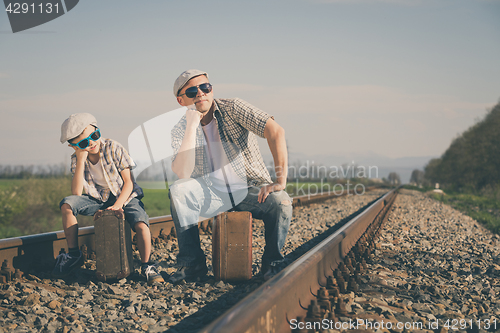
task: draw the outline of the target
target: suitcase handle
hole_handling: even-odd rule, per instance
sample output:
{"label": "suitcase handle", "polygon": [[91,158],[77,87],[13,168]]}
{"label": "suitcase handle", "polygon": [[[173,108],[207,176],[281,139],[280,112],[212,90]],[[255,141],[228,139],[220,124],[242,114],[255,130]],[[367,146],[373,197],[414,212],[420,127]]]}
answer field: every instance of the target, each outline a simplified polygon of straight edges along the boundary
{"label": "suitcase handle", "polygon": [[119,219],[124,219],[124,214],[123,210],[119,209],[121,210],[98,210],[94,215],[94,216],[93,220],[95,221],[100,218],[104,216],[107,216],[114,215]]}

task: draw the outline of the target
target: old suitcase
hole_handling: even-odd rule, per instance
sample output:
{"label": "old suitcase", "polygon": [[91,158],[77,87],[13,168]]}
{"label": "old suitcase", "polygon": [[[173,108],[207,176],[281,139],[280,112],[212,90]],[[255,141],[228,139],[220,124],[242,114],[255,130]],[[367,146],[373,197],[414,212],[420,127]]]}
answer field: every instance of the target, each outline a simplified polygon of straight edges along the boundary
{"label": "old suitcase", "polygon": [[212,234],[212,263],[214,275],[217,280],[230,281],[241,281],[251,279],[252,275],[252,216],[250,212],[226,212],[218,215],[213,219]]}
{"label": "old suitcase", "polygon": [[117,280],[127,277],[131,272],[133,267],[133,263],[131,239],[131,230],[129,224],[125,221],[123,211],[99,210],[94,216],[94,223],[96,258],[96,278],[102,281]]}

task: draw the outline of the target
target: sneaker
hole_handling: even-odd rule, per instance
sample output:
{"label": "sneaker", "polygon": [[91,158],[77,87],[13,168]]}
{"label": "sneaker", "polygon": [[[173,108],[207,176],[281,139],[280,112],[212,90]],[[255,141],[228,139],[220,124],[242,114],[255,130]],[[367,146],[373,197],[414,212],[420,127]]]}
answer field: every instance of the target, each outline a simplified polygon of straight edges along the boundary
{"label": "sneaker", "polygon": [[277,263],[269,264],[263,264],[261,268],[261,273],[265,281],[269,280],[277,274],[286,266],[285,264],[281,262]]}
{"label": "sneaker", "polygon": [[158,272],[158,268],[156,264],[155,264],[146,263],[142,265],[141,270],[141,275],[145,277],[146,277],[148,285],[151,285],[156,282],[160,282],[158,283],[164,282],[164,280],[160,273]]}
{"label": "sneaker", "polygon": [[188,281],[198,281],[208,273],[208,269],[206,263],[202,263],[195,266],[181,266],[175,273],[171,275],[169,279],[171,283],[176,284],[183,280]]}
{"label": "sneaker", "polygon": [[52,277],[57,278],[63,278],[67,276],[77,268],[79,268],[84,262],[83,253],[80,251],[79,256],[71,256],[70,254],[62,253],[56,257],[56,261],[55,266],[52,272]]}

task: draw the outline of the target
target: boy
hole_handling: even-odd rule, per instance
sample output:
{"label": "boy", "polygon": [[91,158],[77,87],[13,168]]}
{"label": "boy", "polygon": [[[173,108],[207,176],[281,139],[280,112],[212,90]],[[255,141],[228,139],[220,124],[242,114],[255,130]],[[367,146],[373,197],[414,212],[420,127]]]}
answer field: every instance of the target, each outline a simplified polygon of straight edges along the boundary
{"label": "boy", "polygon": [[[142,262],[141,274],[146,277],[148,284],[164,281],[155,264],[150,262],[151,242],[151,237],[149,229],[149,219],[140,200],[143,196],[142,190],[133,179],[130,171],[135,165],[128,153],[121,144],[113,140],[102,138],[95,117],[88,113],[72,114],[61,126],[61,143],[68,142],[70,147],[75,151],[71,158],[72,186],[72,195],[63,199],[60,204],[62,215],[63,226],[69,250],[68,254],[63,253],[57,257],[52,276],[56,278],[64,277],[83,264],[83,256],[78,247],[78,223],[76,218],[78,214],[87,215],[94,215],[99,209],[116,210],[123,209],[125,217],[137,236],[137,244]],[[86,194],[81,195],[84,189]]]}

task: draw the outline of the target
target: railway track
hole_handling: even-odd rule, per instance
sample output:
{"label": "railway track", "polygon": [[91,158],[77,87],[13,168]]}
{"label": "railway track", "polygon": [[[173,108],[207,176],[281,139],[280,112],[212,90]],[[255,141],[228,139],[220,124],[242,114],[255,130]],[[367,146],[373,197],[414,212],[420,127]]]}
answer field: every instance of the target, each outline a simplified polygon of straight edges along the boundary
{"label": "railway track", "polygon": [[373,203],[360,214],[341,227],[308,252],[240,302],[211,324],[200,331],[221,333],[228,332],[290,332],[292,323],[316,322],[320,323],[324,318],[335,322],[338,315],[347,314],[342,304],[343,300],[338,297],[340,292],[357,291],[358,274],[362,274],[365,259],[369,258],[373,245],[372,239],[376,236],[385,217],[396,197],[396,190],[392,190]]}
{"label": "railway track", "polygon": [[[53,310],[57,316],[47,316],[51,322],[25,320],[39,330],[56,331],[66,324],[78,324],[75,331],[94,331],[86,328],[84,324],[94,324],[93,318],[91,322],[85,323],[88,313],[80,315],[79,320],[74,320],[75,315],[67,317],[65,311],[70,311],[72,304],[65,305],[63,301],[77,295],[85,298],[86,289],[90,290],[94,306],[90,312],[95,314],[96,320],[102,315],[102,311],[97,311],[95,306],[109,310],[113,313],[115,306],[105,302],[110,299],[115,299],[112,303],[117,303],[116,308],[126,312],[130,311],[131,304],[135,304],[135,313],[127,313],[131,320],[124,320],[123,325],[108,326],[104,331],[129,331],[133,322],[138,322],[142,325],[135,324],[136,328],[143,331],[162,331],[173,325],[172,331],[184,332],[183,325],[175,326],[171,317],[162,315],[170,306],[177,307],[179,300],[181,309],[196,298],[196,291],[187,293],[182,287],[168,285],[162,289],[153,288],[149,290],[142,284],[131,279],[130,284],[121,280],[117,287],[100,283],[96,285],[91,282],[93,278],[80,279],[80,286],[76,281],[56,282],[37,277],[37,270],[45,270],[52,265],[53,259],[66,244],[63,232],[56,232],[4,240],[0,240],[0,258],[13,264],[18,274],[18,280],[14,280],[15,289],[12,284],[6,284],[3,289],[8,290],[0,295],[0,310],[5,310],[4,324],[9,322],[24,311],[29,312],[26,307],[30,296],[30,288],[52,290],[48,297],[41,297],[39,304],[47,306],[51,309],[55,300],[57,306]],[[265,332],[264,327],[270,331],[290,331],[289,321],[300,316],[307,316],[306,312],[301,313],[308,305],[316,287],[326,282],[327,262],[330,270],[343,258],[363,232],[359,231],[366,226],[368,220],[380,215],[377,211],[381,209],[387,211],[389,200],[387,196],[373,204],[361,214],[354,218],[357,223],[344,223],[341,229],[327,237],[328,232],[322,232],[322,244],[330,240],[335,239],[333,252],[339,257],[335,259],[329,259],[321,264],[324,270],[322,277],[318,268],[313,275],[312,268],[304,269],[304,263],[311,263],[310,255],[305,255],[275,278],[257,288],[261,282],[252,281],[248,284],[240,286],[234,286],[234,290],[244,289],[241,294],[248,294],[253,288],[258,290],[251,294],[241,303],[246,304],[249,299],[258,303],[265,299],[265,304],[270,304],[269,297],[273,294],[270,290],[282,290],[278,281],[285,281],[290,286],[290,278],[294,275],[307,273],[310,285],[305,292],[296,289],[295,295],[300,297],[299,302],[288,302],[300,306],[290,310],[283,305],[289,301],[281,300],[284,309],[278,311],[276,304],[266,310],[262,304],[254,309],[262,312],[252,314],[251,322],[261,323],[256,326],[248,325],[241,323],[237,327],[232,320],[226,324],[227,318],[236,315],[238,310],[233,310],[202,330],[215,332],[224,331],[231,332],[244,331]],[[161,248],[175,236],[175,231],[170,216],[151,218],[151,229],[154,241]],[[338,197],[333,195],[294,197],[294,205],[299,211],[305,206]],[[93,227],[87,227],[80,230],[79,241],[81,246],[86,249],[87,254],[91,259],[93,248]],[[222,295],[224,287],[232,290],[233,286],[215,283],[209,281],[198,288],[210,290],[212,294]],[[132,300],[134,292],[142,292],[147,294],[148,300],[138,298],[139,303],[144,302],[143,308]],[[210,232],[210,224],[206,221],[199,225],[202,234]],[[144,324],[142,313],[151,316],[155,314],[157,319]],[[166,300],[172,296],[173,302],[157,303],[162,306],[156,306],[157,299]],[[161,295],[166,289],[172,289],[168,297]],[[311,258],[319,258],[321,252],[315,251]],[[244,309],[240,302],[234,309]],[[246,316],[247,309],[236,316]],[[81,310],[86,308],[77,304],[76,308]],[[189,317],[191,310],[183,316]],[[209,315],[211,322],[215,316]],[[25,277],[32,280],[26,283]],[[121,295],[131,293],[130,297]],[[21,306],[13,307],[16,302]],[[306,214],[316,216],[314,212]],[[92,270],[84,270],[91,274]],[[23,278],[21,272],[26,272]],[[15,325],[10,323],[11,329]],[[116,300],[121,298],[121,303]],[[284,318],[279,317],[284,313]],[[116,292],[122,287],[122,291]],[[15,313],[14,308],[19,309]],[[359,227],[360,223],[364,226]]]}

